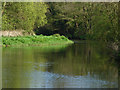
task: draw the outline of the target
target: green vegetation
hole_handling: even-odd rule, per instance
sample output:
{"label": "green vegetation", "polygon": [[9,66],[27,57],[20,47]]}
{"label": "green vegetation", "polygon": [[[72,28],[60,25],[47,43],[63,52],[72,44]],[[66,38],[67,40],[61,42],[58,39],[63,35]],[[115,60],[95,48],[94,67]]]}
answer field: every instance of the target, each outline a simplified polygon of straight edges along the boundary
{"label": "green vegetation", "polygon": [[118,3],[93,3],[89,2],[89,3],[69,2],[63,2],[61,3],[47,3],[49,7],[48,6],[49,10],[46,15],[47,15],[47,17],[48,23],[44,26],[34,30],[37,32],[35,33],[39,34],[44,33],[46,36],[46,34],[50,34],[59,33],[59,34],[67,36],[68,38],[75,39],[86,39],[99,40],[109,42],[118,42],[119,38],[120,31],[118,29]]}
{"label": "green vegetation", "polygon": [[54,45],[69,44],[74,42],[70,40],[64,36],[58,36],[58,34],[54,35],[48,36],[38,35],[40,36],[26,36],[12,37],[3,37],[2,40],[2,44],[4,47],[13,46],[41,46]]}
{"label": "green vegetation", "polygon": [[17,30],[21,29],[31,33],[31,30],[33,33],[33,31],[38,35],[42,34],[45,35],[49,35],[53,34],[58,33],[72,39],[84,39],[101,40],[107,42],[114,42],[118,44],[120,40],[120,32],[118,29],[118,3],[113,2],[105,3],[96,3],[86,2],[88,3],[82,2],[67,2],[57,3],[49,2],[51,3],[35,2],[5,2],[3,3],[2,4],[2,29],[5,30]]}
{"label": "green vegetation", "polygon": [[[34,63],[47,62],[47,60],[53,62],[53,60],[56,64],[49,68],[44,68],[43,71],[47,70],[55,73],[66,74],[66,72],[70,72],[71,74],[88,75],[87,71],[88,72],[93,72],[100,75],[104,72],[111,76],[111,75],[116,78],[119,72],[120,76],[120,68],[117,74],[117,68],[112,69],[112,67],[108,68],[111,63],[115,61],[118,65],[118,69],[120,66],[120,24],[120,10],[118,6],[119,2],[100,2],[102,3],[94,2],[58,2],[60,3],[54,2],[2,2],[2,31],[8,31],[8,36],[9,36],[9,31],[23,31],[23,35],[29,35],[27,36],[7,37],[2,36],[2,47],[12,47],[13,51],[9,48],[2,48],[8,50],[8,51],[2,54],[5,59],[7,54],[8,57],[4,61],[9,60],[7,59],[14,60],[9,62],[13,68],[12,71],[15,69],[16,76],[21,74],[18,72],[24,69],[18,70],[19,66],[23,65],[29,72],[33,67],[26,68],[26,64],[21,63],[26,60],[30,60]],[[71,47],[65,47],[68,45],[74,42],[68,39],[86,40],[90,40],[97,41],[96,45],[92,47],[88,44],[84,45],[85,44],[81,44]],[[111,48],[111,51],[106,51],[108,50],[102,48],[102,45],[98,45],[100,41],[105,42],[105,45]],[[20,49],[22,48],[14,48],[17,47],[21,47],[23,46],[29,46],[28,52]],[[35,52],[30,46],[43,46],[39,49],[37,48]],[[56,52],[64,50],[64,48],[67,48],[67,50],[60,53],[52,53],[52,51]],[[15,85],[19,80],[15,78],[15,80],[11,79],[9,80],[15,81]],[[109,71],[113,71],[113,75],[108,73]],[[17,54],[11,57],[12,53],[10,52]],[[103,75],[102,78],[106,77],[108,76]],[[108,65],[105,64],[109,61]],[[5,67],[9,64],[6,63]],[[15,62],[16,66],[13,65]],[[30,35],[35,35],[33,36],[28,36]],[[25,80],[30,80],[29,78]],[[7,53],[10,53],[8,56]],[[9,71],[8,73],[7,75],[9,75]],[[41,52],[46,51],[43,53]],[[11,81],[10,84],[11,86]]]}
{"label": "green vegetation", "polygon": [[[52,35],[57,33],[61,35],[63,35],[70,39],[89,40],[99,40],[106,42],[111,48],[118,47],[116,50],[120,50],[120,35],[120,31],[118,26],[120,26],[118,22],[120,16],[118,8],[118,2],[104,2],[100,3],[94,2],[96,3],[88,2],[63,2],[59,3],[51,2],[50,3],[46,2],[47,3],[39,2],[3,2],[2,5],[2,30],[9,30],[7,31],[14,30],[21,30],[21,29],[31,34],[31,33],[35,32],[35,34],[40,35],[40,34],[47,35]],[[22,42],[24,43],[24,39]],[[48,42],[46,41],[46,43],[50,43]],[[57,43],[59,42],[55,42],[53,43]],[[11,42],[8,43],[12,43],[12,40]],[[12,38],[11,36],[10,39]]]}
{"label": "green vegetation", "polygon": [[2,4],[2,16],[3,14],[2,19],[2,30],[20,30],[18,29],[22,30],[21,29],[26,31],[27,32],[31,32],[34,28],[42,26],[47,23],[46,17],[45,13],[47,12],[47,8],[46,4],[45,4],[42,2],[36,3],[38,2],[5,2],[3,3]]}

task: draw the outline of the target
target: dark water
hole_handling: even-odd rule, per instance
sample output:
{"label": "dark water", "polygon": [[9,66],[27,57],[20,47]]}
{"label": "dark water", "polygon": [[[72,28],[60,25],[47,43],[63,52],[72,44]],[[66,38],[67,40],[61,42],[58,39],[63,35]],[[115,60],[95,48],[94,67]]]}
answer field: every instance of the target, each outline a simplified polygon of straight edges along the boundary
{"label": "dark water", "polygon": [[77,41],[75,44],[67,46],[59,46],[39,47],[30,47],[24,48],[26,47],[16,48],[3,48],[3,55],[2,53],[3,60],[2,58],[3,63],[2,68],[3,66],[3,88],[117,88],[118,86],[118,69],[116,65],[114,64],[114,60],[111,60],[111,51],[102,44],[94,42],[84,41]]}

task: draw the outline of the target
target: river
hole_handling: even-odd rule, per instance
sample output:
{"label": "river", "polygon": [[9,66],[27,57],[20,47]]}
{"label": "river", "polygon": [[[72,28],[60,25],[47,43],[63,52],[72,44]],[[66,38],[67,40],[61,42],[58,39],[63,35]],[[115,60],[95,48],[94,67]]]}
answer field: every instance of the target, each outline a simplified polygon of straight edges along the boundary
{"label": "river", "polygon": [[114,62],[115,61],[111,59],[111,53],[112,51],[108,48],[105,47],[105,45],[98,42],[86,41],[75,41],[75,44],[70,45],[41,47],[18,47],[20,48],[15,47],[11,47],[3,48],[2,51],[2,87],[5,88],[118,88],[118,68]]}

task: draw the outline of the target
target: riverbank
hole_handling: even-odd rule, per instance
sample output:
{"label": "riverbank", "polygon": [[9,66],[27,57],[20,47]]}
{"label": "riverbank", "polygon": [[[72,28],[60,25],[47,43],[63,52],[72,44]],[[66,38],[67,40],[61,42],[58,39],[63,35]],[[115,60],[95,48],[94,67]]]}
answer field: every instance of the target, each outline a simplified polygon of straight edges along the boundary
{"label": "riverbank", "polygon": [[17,46],[17,47],[22,46],[44,46],[55,45],[70,44],[75,43],[64,36],[60,36],[59,34],[53,34],[55,35],[48,36],[38,35],[40,36],[34,35],[36,36],[24,36],[10,37],[2,37],[2,45],[3,47],[7,47],[12,46],[12,47]]}
{"label": "riverbank", "polygon": [[26,30],[20,30],[16,29],[18,30],[10,30],[0,31],[1,36],[8,37],[13,37],[22,36],[35,35],[35,34],[32,30],[30,33],[25,31]]}

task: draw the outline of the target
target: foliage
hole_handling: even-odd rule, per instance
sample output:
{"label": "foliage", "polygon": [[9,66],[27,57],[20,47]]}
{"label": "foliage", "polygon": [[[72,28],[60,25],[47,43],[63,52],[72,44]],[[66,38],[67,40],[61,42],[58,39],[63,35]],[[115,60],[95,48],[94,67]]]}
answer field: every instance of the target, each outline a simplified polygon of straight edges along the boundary
{"label": "foliage", "polygon": [[90,39],[107,41],[118,42],[119,33],[120,33],[118,29],[118,22],[117,18],[118,10],[118,3],[108,2],[110,3],[95,3],[87,2],[89,3],[77,2],[64,2],[60,3],[47,3],[49,7],[49,10],[46,15],[47,15],[48,22],[46,26],[45,24],[45,27],[41,29],[41,27],[37,32],[46,30],[46,34],[49,30],[50,31],[54,33],[58,33],[62,35],[64,35],[70,38],[75,39]]}
{"label": "foliage", "polygon": [[59,37],[61,35],[59,34],[53,34],[53,36]]}
{"label": "foliage", "polygon": [[55,2],[46,3],[38,2],[40,3],[30,2],[15,2],[17,3],[9,2],[5,3],[5,1],[2,5],[3,22],[2,25],[3,30],[10,30],[19,29],[23,29],[28,32],[32,31],[33,29],[36,33],[37,34],[49,35],[57,33],[65,36],[72,39],[86,39],[99,40],[107,42],[114,43],[114,41],[117,45],[120,41],[120,31],[118,25],[118,3],[116,2],[97,3],[87,2],[69,2],[53,3]]}
{"label": "foliage", "polygon": [[46,17],[45,13],[47,12],[47,8],[46,4],[45,4],[42,2],[37,3],[35,2],[9,2],[5,3],[5,1],[2,5],[2,30],[11,30],[22,29],[27,31],[28,32],[29,32],[35,28],[38,27],[42,26],[47,23]]}
{"label": "foliage", "polygon": [[38,35],[40,36],[25,36],[11,37],[4,37],[2,38],[2,42],[3,46],[39,46],[44,45],[42,46],[47,45],[52,45],[53,44],[54,45],[59,44],[57,45],[62,44],[74,43],[72,41],[67,38],[63,36],[59,36],[59,37],[54,35],[48,36]]}

